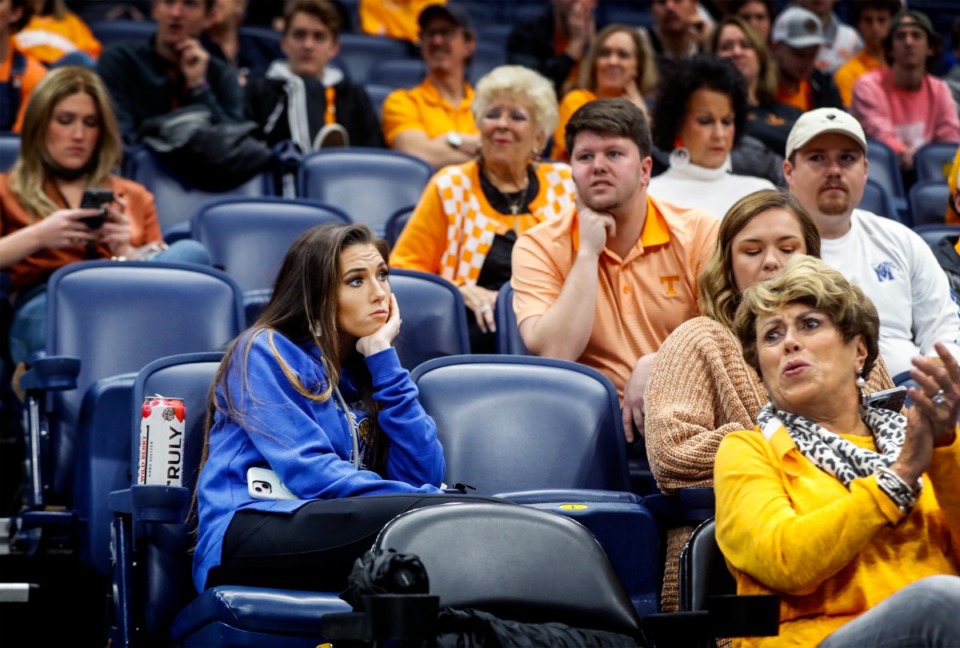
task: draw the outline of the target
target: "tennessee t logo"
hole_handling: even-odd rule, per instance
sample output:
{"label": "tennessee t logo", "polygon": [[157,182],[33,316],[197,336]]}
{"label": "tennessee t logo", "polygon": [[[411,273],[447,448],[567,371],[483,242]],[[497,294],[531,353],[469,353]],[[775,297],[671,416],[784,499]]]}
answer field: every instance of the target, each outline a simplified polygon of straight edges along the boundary
{"label": "tennessee t logo", "polygon": [[679,281],[680,277],[677,275],[672,275],[668,276],[660,276],[660,283],[666,287],[665,294],[667,296],[675,296],[677,293],[674,286],[675,282]]}

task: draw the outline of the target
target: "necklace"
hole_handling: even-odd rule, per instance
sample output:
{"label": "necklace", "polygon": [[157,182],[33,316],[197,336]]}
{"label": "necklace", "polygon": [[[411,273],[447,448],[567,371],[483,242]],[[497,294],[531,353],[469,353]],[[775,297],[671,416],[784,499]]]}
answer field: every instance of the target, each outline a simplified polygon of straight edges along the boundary
{"label": "necklace", "polygon": [[485,172],[481,168],[480,177],[481,189],[491,206],[501,214],[516,216],[527,212],[530,198],[539,192],[539,183],[532,168],[527,169],[527,181],[523,189],[509,193],[501,191],[488,179]]}

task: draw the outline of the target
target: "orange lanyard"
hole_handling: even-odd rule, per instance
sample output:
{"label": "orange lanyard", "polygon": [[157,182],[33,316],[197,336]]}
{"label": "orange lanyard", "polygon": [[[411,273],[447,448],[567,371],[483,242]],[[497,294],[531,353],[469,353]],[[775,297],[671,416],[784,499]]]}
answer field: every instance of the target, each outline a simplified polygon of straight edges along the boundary
{"label": "orange lanyard", "polygon": [[325,109],[324,122],[326,124],[331,124],[336,123],[336,108],[335,104],[336,98],[336,90],[334,86],[325,87],[326,111]]}

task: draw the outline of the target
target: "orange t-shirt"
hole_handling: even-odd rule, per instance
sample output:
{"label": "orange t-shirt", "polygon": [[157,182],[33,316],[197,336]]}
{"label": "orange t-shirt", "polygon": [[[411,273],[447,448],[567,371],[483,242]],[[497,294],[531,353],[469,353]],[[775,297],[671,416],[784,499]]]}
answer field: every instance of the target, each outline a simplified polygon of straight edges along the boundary
{"label": "orange t-shirt", "polygon": [[[624,387],[638,359],[657,350],[670,333],[682,323],[698,315],[697,279],[714,249],[720,221],[706,212],[679,207],[648,196],[646,220],[639,240],[623,260],[607,248],[600,254],[598,266],[599,278],[593,331],[578,362],[599,370],[612,380],[622,401]],[[536,226],[519,237],[513,251],[511,283],[515,291],[514,304],[518,324],[530,317],[543,315],[553,306],[576,259],[578,244],[577,211],[572,207],[558,218]]]}
{"label": "orange t-shirt", "polygon": [[88,26],[76,14],[68,13],[61,19],[51,16],[33,16],[28,24],[15,37],[18,49],[46,64],[54,63],[65,55],[80,50],[97,60],[103,48]]}
{"label": "orange t-shirt", "polygon": [[446,4],[446,0],[361,0],[358,9],[362,32],[373,35],[385,36],[404,40],[415,43],[419,43],[419,33],[418,16],[425,7],[437,4]]}
{"label": "orange t-shirt", "polygon": [[[34,88],[47,72],[46,67],[36,59],[30,56],[26,56],[26,66],[20,82],[20,104],[16,120],[12,128],[12,132],[20,132],[27,103]],[[15,45],[14,39],[10,38],[8,55],[0,66],[0,83],[10,82],[13,62]]]}
{"label": "orange t-shirt", "polygon": [[[130,244],[136,247],[163,240],[152,194],[143,185],[118,177],[110,177],[108,185],[117,196],[125,198],[131,231]],[[19,291],[45,281],[49,275],[62,266],[88,259],[84,245],[58,248],[45,248],[5,269],[11,275],[13,291]],[[34,224],[38,219],[26,211],[10,188],[10,174],[0,174],[0,237]],[[61,208],[68,208],[62,198],[50,182],[44,184],[44,192]],[[100,245],[97,250],[99,258],[111,258],[111,252],[106,246]]]}
{"label": "orange t-shirt", "polygon": [[568,121],[577,110],[584,105],[598,98],[596,94],[586,89],[576,89],[568,92],[560,103],[558,124],[553,135],[553,146],[551,158],[560,161],[569,161],[569,156],[565,142],[565,132]]}
{"label": "orange t-shirt", "polygon": [[782,86],[778,87],[776,102],[786,104],[795,107],[804,112],[811,110],[813,108],[812,89],[808,80],[804,80],[799,83],[798,90],[794,93],[790,93],[784,90]]}
{"label": "orange t-shirt", "polygon": [[867,51],[863,50],[843,64],[834,74],[834,82],[841,96],[844,106],[849,108],[853,99],[853,89],[857,79],[868,72],[885,67],[885,62],[870,55]]}

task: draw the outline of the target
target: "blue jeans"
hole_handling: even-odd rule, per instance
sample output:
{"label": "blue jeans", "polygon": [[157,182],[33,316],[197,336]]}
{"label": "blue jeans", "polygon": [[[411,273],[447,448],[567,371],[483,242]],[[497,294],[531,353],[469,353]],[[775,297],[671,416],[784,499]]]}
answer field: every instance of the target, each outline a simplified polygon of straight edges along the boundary
{"label": "blue jeans", "polygon": [[[46,287],[44,286],[25,299],[19,300],[12,319],[9,340],[10,356],[15,365],[28,360],[34,353],[44,350],[46,345],[46,322],[47,308]],[[208,250],[196,240],[184,239],[171,244],[169,248],[154,255],[148,260],[179,263],[191,263],[209,266],[211,262]]]}
{"label": "blue jeans", "polygon": [[960,646],[960,576],[938,575],[922,579],[906,587],[889,597],[881,603],[834,632],[820,643],[820,648],[835,648],[859,646],[870,646],[876,648],[948,648]]}

